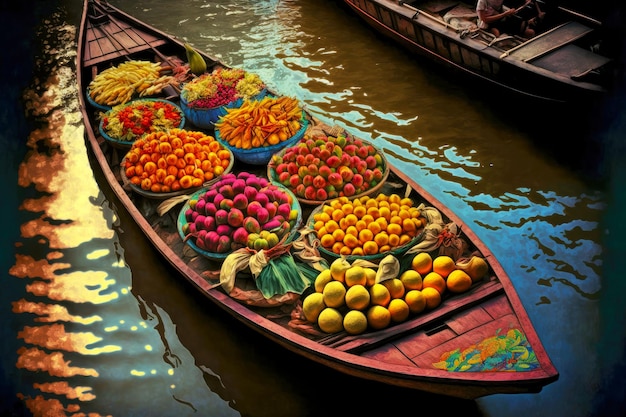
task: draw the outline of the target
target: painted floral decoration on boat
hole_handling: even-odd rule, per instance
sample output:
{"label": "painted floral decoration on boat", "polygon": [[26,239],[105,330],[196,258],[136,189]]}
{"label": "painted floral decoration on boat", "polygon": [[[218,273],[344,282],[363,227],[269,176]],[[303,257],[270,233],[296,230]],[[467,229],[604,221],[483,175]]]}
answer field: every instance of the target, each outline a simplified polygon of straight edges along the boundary
{"label": "painted floral decoration on boat", "polygon": [[434,368],[455,372],[476,372],[509,371],[517,372],[533,370],[539,368],[539,363],[533,350],[523,333],[517,329],[511,329],[505,334],[500,334],[500,329],[495,336],[487,338],[477,344],[472,345],[463,350],[457,349],[445,353],[440,357],[441,361],[433,364]]}
{"label": "painted floral decoration on boat", "polygon": [[103,116],[102,127],[103,131],[112,138],[123,141],[133,142],[146,134],[159,131],[166,131],[173,128],[179,128],[183,123],[183,115],[181,110],[172,103],[162,100],[145,99],[143,100],[135,100],[125,104],[119,105],[114,107]]}
{"label": "painted floral decoration on boat", "polygon": [[213,108],[223,106],[238,99],[249,99],[260,94],[266,87],[258,75],[238,68],[218,68],[212,72],[204,74],[185,84],[181,92],[181,96],[186,102],[189,107],[200,108]]}

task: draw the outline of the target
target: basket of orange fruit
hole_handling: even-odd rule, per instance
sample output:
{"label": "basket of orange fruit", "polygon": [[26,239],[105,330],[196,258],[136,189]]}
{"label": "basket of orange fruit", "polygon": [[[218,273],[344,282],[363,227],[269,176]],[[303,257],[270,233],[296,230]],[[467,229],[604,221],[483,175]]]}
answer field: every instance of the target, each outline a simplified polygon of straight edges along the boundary
{"label": "basket of orange fruit", "polygon": [[226,109],[226,114],[220,117],[219,121],[215,124],[215,137],[222,145],[230,150],[240,162],[254,165],[266,165],[270,160],[273,154],[288,146],[295,144],[303,137],[309,123],[296,99],[286,96],[266,96],[260,100],[246,100],[240,107]]}
{"label": "basket of orange fruit", "polygon": [[231,152],[216,141],[214,137],[199,131],[191,131],[177,128],[162,132],[152,132],[135,141],[121,163],[121,175],[124,183],[128,184],[133,191],[145,197],[157,199],[165,199],[180,195],[193,193],[202,187],[212,184],[225,174],[231,172],[234,162],[234,157]]}
{"label": "basket of orange fruit", "polygon": [[308,234],[311,244],[316,245],[326,258],[333,259],[343,256],[349,260],[359,258],[375,262],[390,254],[400,258],[411,247],[422,239],[427,221],[411,198],[403,198],[396,194],[380,193],[374,196],[367,195],[351,199],[344,196],[328,201],[313,210],[307,221],[307,227],[316,232]]}

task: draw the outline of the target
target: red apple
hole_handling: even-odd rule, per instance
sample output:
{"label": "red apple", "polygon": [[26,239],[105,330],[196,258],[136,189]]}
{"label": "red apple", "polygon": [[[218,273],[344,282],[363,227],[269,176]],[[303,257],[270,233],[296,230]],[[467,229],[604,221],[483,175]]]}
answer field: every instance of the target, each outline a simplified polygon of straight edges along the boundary
{"label": "red apple", "polygon": [[299,173],[298,172],[299,165],[294,162],[289,162],[288,165],[287,170],[291,175]]}
{"label": "red apple", "polygon": [[343,184],[343,180],[342,175],[337,172],[333,172],[335,173],[331,173],[328,177],[328,182],[332,185],[336,187],[338,187],[342,185]]}
{"label": "red apple", "polygon": [[304,197],[309,200],[315,200],[316,196],[316,190],[314,186],[309,186],[305,188],[304,193]]}
{"label": "red apple", "polygon": [[354,185],[351,183],[347,183],[346,185],[345,183],[343,190],[343,194],[348,197],[349,197],[355,194],[355,190],[356,192]]}
{"label": "red apple", "polygon": [[309,174],[310,175],[306,175],[303,179],[302,177],[302,184],[304,184],[304,186],[308,186],[313,184],[313,176]]}
{"label": "red apple", "polygon": [[339,157],[335,155],[331,155],[326,161],[326,163],[329,167],[334,168],[338,168],[341,162],[341,161]]}
{"label": "red apple", "polygon": [[298,174],[294,174],[290,176],[289,181],[289,185],[291,188],[295,188],[301,181],[299,176]]}
{"label": "red apple", "polygon": [[365,159],[366,164],[367,162],[367,167],[370,169],[374,169],[377,165],[377,163],[376,158],[372,155],[368,155]]}
{"label": "red apple", "polygon": [[326,165],[321,165],[318,170],[320,175],[324,178],[327,178],[332,172],[331,168],[330,167]]}
{"label": "red apple", "polygon": [[[357,173],[358,174],[354,174],[353,179],[352,177],[351,184],[355,187],[361,187],[363,184],[364,180],[362,175]],[[345,190],[345,185],[344,188]]]}
{"label": "red apple", "polygon": [[321,188],[316,191],[316,199],[322,201],[326,200],[328,199],[328,195],[325,189]]}
{"label": "red apple", "polygon": [[313,186],[316,188],[324,188],[326,185],[326,180],[322,175],[318,175],[314,177],[313,182]]}

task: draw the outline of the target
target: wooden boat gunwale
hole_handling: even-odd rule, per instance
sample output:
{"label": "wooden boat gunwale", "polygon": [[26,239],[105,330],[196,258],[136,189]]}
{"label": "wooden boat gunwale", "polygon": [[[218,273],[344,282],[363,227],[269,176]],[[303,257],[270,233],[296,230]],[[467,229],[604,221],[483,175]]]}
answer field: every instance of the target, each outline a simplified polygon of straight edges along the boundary
{"label": "wooden boat gunwale", "polygon": [[[135,29],[165,41],[158,46],[168,46],[182,55],[184,50],[182,42],[98,0],[85,0],[85,7],[78,46],[77,78],[80,91],[81,110],[85,121],[85,133],[91,152],[110,186],[119,200],[158,252],[187,280],[216,305],[242,323],[292,352],[345,373],[359,377],[399,386],[465,398],[474,398],[495,393],[538,392],[543,386],[556,380],[558,375],[539,339],[510,280],[497,260],[489,250],[459,218],[424,189],[402,173],[390,166],[397,178],[410,185],[416,194],[441,211],[443,215],[458,225],[463,233],[488,261],[496,280],[489,285],[479,286],[473,303],[482,303],[494,293],[499,301],[503,296],[511,307],[516,319],[534,350],[541,366],[536,370],[525,372],[444,372],[438,369],[419,368],[391,362],[380,363],[375,357],[363,357],[356,353],[365,349],[363,343],[358,342],[351,348],[338,349],[311,339],[267,318],[262,314],[232,298],[219,288],[216,288],[195,269],[181,258],[181,254],[166,244],[149,220],[134,203],[133,198],[142,198],[125,189],[107,157],[105,140],[98,136],[98,131],[93,122],[95,112],[86,101],[85,93],[90,77],[94,77],[94,70],[89,64],[99,65],[107,61],[91,56],[86,69],[83,60],[89,23],[87,11],[92,3],[114,14]],[[425,323],[417,322],[380,332],[367,347],[381,346],[390,341],[402,338]],[[464,310],[460,311],[451,304],[432,315],[442,320],[453,314],[464,314],[472,303],[463,301]],[[150,51],[158,58],[164,58],[163,53],[149,41],[144,46],[143,51]],[[222,66],[221,62],[203,53],[209,67]],[[115,59],[121,60],[130,48],[126,45]],[[176,91],[170,91],[168,99],[176,98]],[[347,343],[358,341],[356,337],[343,340]],[[432,319],[425,318],[424,322],[432,323]]]}

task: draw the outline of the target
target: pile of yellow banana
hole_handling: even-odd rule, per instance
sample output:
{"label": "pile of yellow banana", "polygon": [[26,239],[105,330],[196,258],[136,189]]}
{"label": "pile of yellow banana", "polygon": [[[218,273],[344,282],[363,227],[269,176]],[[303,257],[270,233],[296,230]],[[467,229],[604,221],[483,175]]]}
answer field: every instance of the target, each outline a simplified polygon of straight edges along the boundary
{"label": "pile of yellow banana", "polygon": [[221,138],[232,146],[241,149],[247,149],[275,145],[292,137],[301,127],[302,110],[297,99],[286,96],[276,97],[267,96],[260,100],[246,100],[240,108],[226,108],[227,113],[214,125],[219,131]]}
{"label": "pile of yellow banana", "polygon": [[162,66],[158,63],[147,61],[132,60],[119,64],[118,66],[109,68],[96,75],[88,87],[91,99],[98,104],[112,106],[125,103],[129,101],[136,95],[141,97],[154,95],[160,93],[162,89],[169,85],[178,85],[179,81],[174,77],[170,75],[161,76]]}

